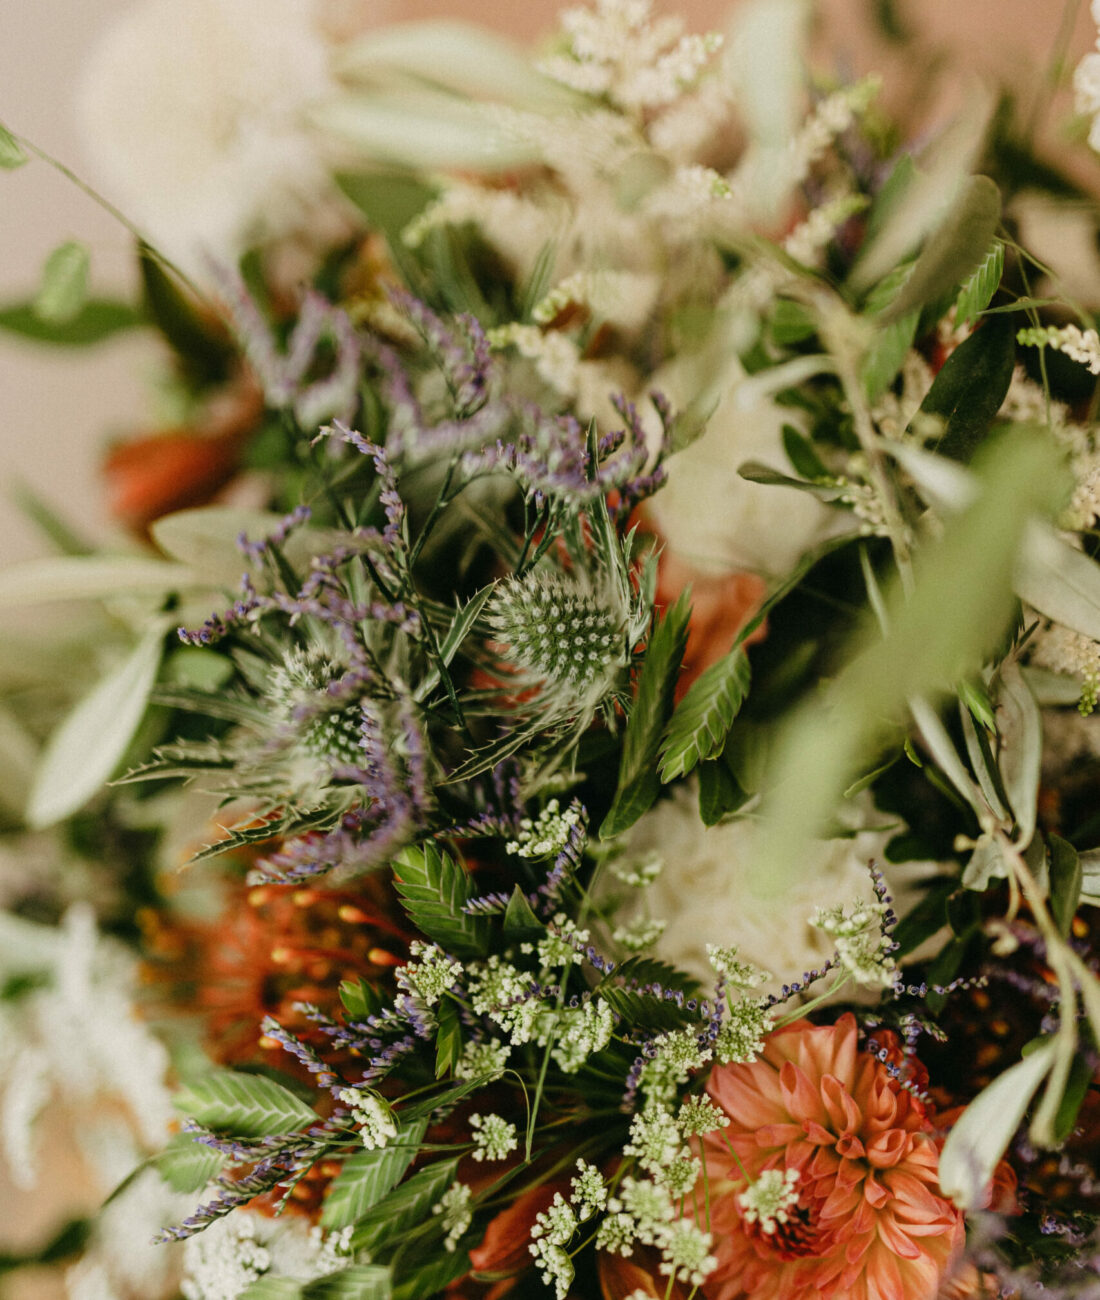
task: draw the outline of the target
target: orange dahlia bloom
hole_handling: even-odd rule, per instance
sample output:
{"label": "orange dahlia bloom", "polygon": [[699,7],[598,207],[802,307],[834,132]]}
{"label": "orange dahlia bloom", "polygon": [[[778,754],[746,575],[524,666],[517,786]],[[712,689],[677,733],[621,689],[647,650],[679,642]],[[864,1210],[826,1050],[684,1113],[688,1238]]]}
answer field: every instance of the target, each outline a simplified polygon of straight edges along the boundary
{"label": "orange dahlia bloom", "polygon": [[[933,1300],[964,1237],[963,1214],[939,1192],[937,1174],[940,1145],[926,1105],[905,1089],[877,1057],[859,1049],[855,1018],[845,1014],[835,1025],[818,1027],[801,1020],[770,1035],[761,1058],[751,1064],[715,1067],[708,1086],[709,1095],[730,1116],[730,1125],[701,1139],[708,1180],[711,1223],[719,1265],[702,1287],[708,1300],[803,1300],[814,1296],[841,1300]],[[781,1209],[769,1215],[764,1191],[776,1191]]]}

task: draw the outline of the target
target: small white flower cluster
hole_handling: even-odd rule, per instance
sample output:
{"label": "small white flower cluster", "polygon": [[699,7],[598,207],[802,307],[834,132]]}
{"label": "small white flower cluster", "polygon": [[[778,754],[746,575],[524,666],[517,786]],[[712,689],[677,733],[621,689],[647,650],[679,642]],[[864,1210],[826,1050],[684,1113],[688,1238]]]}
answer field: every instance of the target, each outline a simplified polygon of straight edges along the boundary
{"label": "small white flower cluster", "polygon": [[[853,480],[850,476],[842,475],[835,480],[841,490],[838,500],[851,508],[854,515],[861,521],[858,530],[861,536],[889,537],[885,510],[878,490],[870,483]],[[857,464],[851,467],[856,474],[862,470],[862,465]],[[858,462],[858,457],[852,459]]]}
{"label": "small white flower cluster", "polygon": [[1060,624],[1049,624],[1037,634],[1033,641],[1032,662],[1055,671],[1075,677],[1081,682],[1081,695],[1078,707],[1083,716],[1090,716],[1100,699],[1100,643]]}
{"label": "small white flower cluster", "polygon": [[730,205],[733,192],[728,182],[720,173],[706,166],[693,164],[678,168],[669,182],[655,190],[644,206],[647,215],[665,224],[665,236],[671,240],[682,243],[701,234],[706,230],[709,218],[716,216],[715,204]]}
{"label": "small white flower cluster", "polygon": [[476,1162],[504,1160],[517,1147],[518,1143],[516,1125],[495,1114],[483,1115],[476,1113],[471,1115],[469,1121],[475,1148],[471,1156]]}
{"label": "small white flower cluster", "polygon": [[467,991],[474,1014],[488,1016],[508,1035],[512,1044],[517,1046],[531,1040],[536,1020],[543,1009],[541,1003],[530,995],[532,987],[531,977],[518,969],[498,954],[493,954],[484,962],[471,963],[468,967]]}
{"label": "small white flower cluster", "polygon": [[591,313],[594,317],[629,332],[639,330],[648,319],[654,307],[660,286],[659,278],[655,274],[605,269],[598,271],[575,272],[557,283],[553,289],[535,305],[531,312],[531,319],[540,326],[549,326],[564,314],[578,308]]}
{"label": "small white flower cluster", "polygon": [[504,1074],[511,1049],[505,1044],[490,1040],[479,1042],[470,1038],[464,1045],[462,1055],[453,1069],[456,1080],[482,1079],[487,1083],[498,1079]]}
{"label": "small white flower cluster", "polygon": [[[1093,51],[1085,55],[1074,72],[1073,81],[1076,111],[1082,114],[1091,115],[1093,119],[1088,136],[1089,144],[1093,149],[1100,150],[1100,52]],[[1093,0],[1091,7],[1092,20],[1100,27],[1100,0]],[[1100,51],[1100,38],[1097,39],[1097,50]]]}
{"label": "small white flower cluster", "polygon": [[674,1277],[679,1281],[697,1288],[717,1266],[718,1260],[711,1252],[713,1237],[711,1233],[702,1229],[693,1220],[684,1218],[669,1226],[662,1235],[660,1242],[662,1257],[658,1270],[665,1275]]}
{"label": "small white flower cluster", "polygon": [[799,1196],[798,1186],[800,1175],[796,1169],[788,1168],[785,1172],[778,1169],[765,1170],[736,1198],[742,1212],[741,1218],[749,1224],[759,1222],[761,1229],[765,1234],[772,1235],[776,1232],[776,1226],[786,1224],[790,1218],[789,1211],[798,1204]]}
{"label": "small white flower cluster", "polygon": [[544,1283],[555,1287],[557,1300],[564,1300],[573,1281],[574,1271],[570,1256],[566,1249],[579,1225],[604,1208],[609,1201],[604,1178],[595,1167],[580,1158],[576,1163],[577,1174],[571,1181],[571,1195],[568,1203],[560,1193],[556,1193],[550,1206],[538,1214],[531,1230],[530,1252],[534,1257]]}
{"label": "small white flower cluster", "polygon": [[897,441],[904,440],[912,425],[912,436],[919,439],[922,424],[926,422],[935,428],[935,436],[939,436],[942,430],[940,422],[932,417],[919,417],[920,409],[931,387],[934,377],[930,366],[918,350],[911,348],[906,354],[901,366],[899,392],[889,387],[871,407],[871,416],[882,438]]}
{"label": "small white flower cluster", "polygon": [[699,1069],[712,1058],[711,1049],[700,1044],[698,1034],[689,1028],[665,1032],[653,1040],[652,1046],[654,1053],[642,1069],[640,1084],[648,1102],[665,1103],[675,1097],[678,1085],[685,1083],[693,1072]]}
{"label": "small white flower cluster", "polygon": [[1022,329],[1017,333],[1017,342],[1025,346],[1047,346],[1066,355],[1089,369],[1092,374],[1100,375],[1100,334],[1092,328],[1082,331],[1078,326],[1068,325],[1060,327],[1051,326]]}
{"label": "small white flower cluster", "polygon": [[630,1128],[630,1140],[623,1148],[624,1155],[633,1155],[642,1169],[659,1179],[666,1168],[684,1153],[684,1138],[680,1127],[672,1113],[662,1105],[651,1105],[633,1116]]}
{"label": "small white flower cluster", "polygon": [[865,113],[879,92],[881,85],[881,78],[873,74],[851,85],[833,93],[820,102],[791,144],[792,184],[798,184],[805,180],[814,164],[820,160],[836,139],[851,127],[856,118]]}
{"label": "small white flower cluster", "polygon": [[832,937],[842,966],[861,986],[891,988],[897,979],[897,966],[891,955],[892,942],[880,929],[880,919],[886,908],[884,904],[858,901],[849,908],[839,905],[816,909],[810,923]]}
{"label": "small white flower cluster", "polygon": [[184,1276],[179,1288],[184,1300],[234,1300],[261,1278],[287,1278],[303,1284],[336,1271],[349,1263],[352,1228],[325,1234],[319,1226],[309,1227],[301,1220],[292,1218],[276,1220],[249,1213],[239,1213],[222,1218],[186,1241],[183,1253]]}
{"label": "small white flower cluster", "polygon": [[767,982],[772,977],[771,973],[750,962],[742,962],[737,955],[739,951],[737,945],[718,945],[707,943],[706,950],[708,959],[715,972],[724,977],[728,985],[740,990],[752,990]]}
{"label": "small white flower cluster", "polygon": [[687,1193],[653,1179],[636,1179],[627,1175],[623,1180],[617,1195],[608,1200],[608,1213],[601,1222],[596,1239],[597,1249],[626,1257],[632,1255],[635,1243],[657,1247],[661,1253],[660,1273],[698,1287],[718,1264],[711,1252],[713,1238],[690,1218],[677,1218],[673,1201]]}
{"label": "small white flower cluster", "polygon": [[698,1137],[728,1126],[730,1122],[729,1116],[707,1097],[693,1094],[685,1098],[677,1118],[680,1129],[685,1137]]}
{"label": "small white flower cluster", "polygon": [[590,931],[580,928],[564,913],[556,913],[545,938],[538,942],[536,950],[529,944],[522,945],[521,950],[529,952],[535,950],[544,971],[560,967],[566,969],[583,961],[582,948],[590,941]]}
{"label": "small white flower cluster", "polygon": [[442,1224],[446,1234],[444,1242],[447,1253],[454,1253],[458,1242],[468,1229],[472,1221],[471,1187],[456,1180],[443,1195],[440,1201],[432,1206],[432,1214],[441,1216]]}
{"label": "small white flower cluster", "polygon": [[554,1037],[556,1041],[552,1054],[553,1060],[564,1073],[576,1073],[590,1056],[602,1050],[610,1040],[614,1026],[614,1015],[607,1001],[593,998],[576,1008],[563,1008],[544,1022],[546,1026],[539,1034],[537,1041],[544,1046]]}
{"label": "small white flower cluster", "polygon": [[624,884],[636,888],[645,888],[656,880],[664,865],[662,858],[656,853],[651,853],[638,857],[628,857],[624,860],[612,859],[611,870],[615,877]]}
{"label": "small white flower cluster", "polygon": [[576,1162],[577,1174],[571,1181],[571,1200],[577,1212],[578,1221],[583,1222],[607,1206],[608,1195],[604,1178],[597,1168],[581,1158]]}
{"label": "small white flower cluster", "polygon": [[436,945],[414,941],[410,946],[410,961],[396,972],[396,981],[399,987],[417,998],[427,1007],[435,1005],[446,991],[452,988],[463,972],[463,965],[450,957]]}
{"label": "small white flower cluster", "polygon": [[605,95],[621,108],[634,111],[663,107],[675,102],[694,81],[721,43],[720,35],[683,35],[683,22],[674,16],[651,20],[652,0],[596,0],[595,10],[577,7],[561,14],[562,28],[570,39],[570,54],[551,56],[540,65],[543,72],[571,88],[590,95]]}
{"label": "small white flower cluster", "polygon": [[568,842],[571,831],[580,822],[580,811],[572,805],[563,812],[557,799],[550,799],[535,819],[525,818],[521,820],[516,839],[505,843],[506,852],[524,858],[553,856],[560,852]]}
{"label": "small white flower cluster", "polygon": [[650,919],[640,918],[626,925],[616,927],[612,935],[613,940],[631,953],[640,953],[653,946],[660,938],[667,927],[667,921],[660,919]]}
{"label": "small white flower cluster", "polygon": [[361,1127],[361,1140],[367,1150],[382,1148],[397,1134],[397,1128],[392,1110],[387,1102],[375,1092],[358,1088],[344,1088],[338,1094],[338,1099],[350,1108],[353,1120]]}
{"label": "small white flower cluster", "polygon": [[715,1044],[715,1054],[722,1064],[748,1064],[757,1059],[763,1049],[765,1040],[771,1029],[774,1018],[764,999],[742,998],[730,1006],[720,1028]]}

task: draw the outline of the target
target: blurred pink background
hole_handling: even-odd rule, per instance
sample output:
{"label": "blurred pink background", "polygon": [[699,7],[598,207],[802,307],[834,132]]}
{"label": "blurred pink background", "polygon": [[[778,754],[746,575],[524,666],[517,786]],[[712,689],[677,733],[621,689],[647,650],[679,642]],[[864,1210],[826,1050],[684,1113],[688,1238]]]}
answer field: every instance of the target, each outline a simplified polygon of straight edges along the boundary
{"label": "blurred pink background", "polygon": [[[149,413],[141,382],[155,358],[152,341],[130,336],[88,351],[53,352],[0,337],[0,485],[22,480],[53,501],[88,534],[102,536],[107,525],[100,506],[96,467],[100,449],[110,433],[140,426]],[[107,24],[130,6],[131,0],[36,0],[32,5],[6,0],[0,20],[0,119],[81,171],[83,161],[74,116],[72,90],[86,51]],[[1040,84],[1063,21],[1071,23],[1070,68],[1097,36],[1086,4],[1051,0],[895,0],[895,11],[927,47],[941,50],[952,63],[1010,81],[1026,97]],[[62,240],[79,237],[92,247],[94,286],[100,292],[125,290],[133,280],[126,234],[88,199],[44,165],[36,163],[0,178],[0,303],[31,293],[43,259]],[[943,116],[953,82],[949,75],[939,89],[913,83],[913,62],[873,31],[874,0],[819,0],[811,5],[818,27],[818,58],[857,73],[874,69],[884,73],[888,104],[916,106],[929,121]],[[342,7],[350,21],[414,20],[443,15],[479,21],[528,40],[552,30],[557,4],[549,0],[330,0]],[[0,564],[44,551],[43,543],[4,496],[0,505]],[[719,25],[730,7],[726,0],[687,0],[678,7],[695,30]],[[1077,149],[1078,166],[1089,167],[1083,146]]]}

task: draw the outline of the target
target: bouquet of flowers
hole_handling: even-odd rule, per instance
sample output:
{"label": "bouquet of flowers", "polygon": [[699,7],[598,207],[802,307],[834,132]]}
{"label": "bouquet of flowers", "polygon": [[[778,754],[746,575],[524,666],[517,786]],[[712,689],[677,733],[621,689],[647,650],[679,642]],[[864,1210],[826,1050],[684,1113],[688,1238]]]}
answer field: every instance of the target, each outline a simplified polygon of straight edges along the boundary
{"label": "bouquet of flowers", "polygon": [[[63,553],[0,573],[0,601],[80,599],[75,635],[106,667],[88,682],[86,655],[56,633],[4,668],[0,717],[20,798],[5,814],[2,1134],[13,1178],[33,1186],[36,1131],[63,1122],[107,1202],[6,1267],[62,1261],[69,1300],[417,1300],[506,1296],[918,1300],[970,1296],[1095,1295],[1100,1284],[1100,992],[1099,907],[1100,460],[1095,319],[1022,236],[1021,193],[1045,187],[1095,234],[1097,207],[1057,165],[1030,152],[1009,105],[979,92],[918,148],[878,106],[878,79],[845,82],[806,72],[804,4],[749,0],[722,34],[695,35],[642,0],[604,0],[569,10],[539,59],[457,23],[358,30],[304,4],[152,0],[107,39],[83,91],[105,187],[139,237],[140,305],[88,297],[88,251],[73,242],[50,256],[36,300],[0,311],[0,327],[67,344],[152,325],[167,343],[164,428],[119,442],[104,463],[111,503],[130,540],[89,552],[41,502],[34,509]],[[1079,111],[1100,110],[1100,53],[1076,71]],[[0,162],[14,168],[41,151],[4,128]],[[202,89],[183,118],[172,86]]]}

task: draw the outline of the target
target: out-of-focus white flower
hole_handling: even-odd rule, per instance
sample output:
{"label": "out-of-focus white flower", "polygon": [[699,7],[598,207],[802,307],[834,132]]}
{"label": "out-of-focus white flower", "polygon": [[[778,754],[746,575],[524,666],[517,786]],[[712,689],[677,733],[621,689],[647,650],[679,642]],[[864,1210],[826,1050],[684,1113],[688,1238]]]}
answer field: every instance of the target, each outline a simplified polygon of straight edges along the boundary
{"label": "out-of-focus white flower", "polygon": [[[1089,143],[1095,149],[1100,150],[1100,52],[1093,51],[1085,55],[1075,70],[1073,80],[1075,96],[1075,105],[1078,112],[1093,115],[1093,120],[1089,134]],[[1100,3],[1093,0],[1091,11],[1094,22],[1100,27]],[[1096,44],[1100,51],[1100,38]]]}
{"label": "out-of-focus white flower", "polygon": [[185,1276],[181,1289],[185,1300],[233,1300],[261,1277],[286,1277],[305,1283],[347,1265],[350,1230],[325,1235],[319,1227],[311,1227],[301,1219],[287,1218],[276,1220],[256,1214],[240,1212],[220,1219],[195,1236],[189,1238],[184,1249]]}
{"label": "out-of-focus white flower", "polygon": [[111,27],[91,56],[79,94],[78,109],[93,166],[105,191],[157,247],[192,272],[203,268],[203,254],[229,261],[251,241],[288,232],[331,191],[316,140],[304,124],[305,108],[332,92],[328,46],[320,32],[311,0],[147,0]]}
{"label": "out-of-focus white flower", "polygon": [[6,915],[2,919],[0,971],[27,976],[42,983],[20,998],[4,1003],[0,1036],[6,1045],[0,1064],[0,1144],[18,1186],[34,1186],[32,1125],[47,1108],[62,1106],[75,1120],[80,1137],[89,1141],[97,1110],[105,1103],[124,1109],[135,1148],[157,1149],[163,1143],[174,1115],[165,1081],[168,1052],[136,1016],[131,998],[136,979],[133,959],[118,945],[98,935],[90,908],[78,904],[70,909],[59,928],[37,926]]}
{"label": "out-of-focus white flower", "polygon": [[[715,978],[707,952],[707,945],[736,946],[738,958],[767,970],[774,976],[769,991],[823,965],[834,951],[834,939],[810,923],[816,909],[863,900],[872,907],[875,903],[868,865],[873,859],[881,866],[884,833],[864,831],[850,838],[821,841],[782,894],[767,897],[751,892],[744,884],[756,839],[752,820],[738,820],[708,828],[699,819],[695,786],[686,782],[639,820],[626,843],[626,861],[654,854],[663,861],[663,869],[644,894],[648,913],[668,923],[654,949],[654,955],[679,965],[709,984]],[[893,892],[929,872],[928,863],[891,868],[889,884]],[[901,898],[899,910],[904,913],[906,902]]]}
{"label": "out-of-focus white flower", "polygon": [[[782,408],[767,396],[744,406],[736,387],[743,376],[736,358],[728,359],[724,375],[711,387],[722,393],[701,437],[669,460],[667,485],[648,503],[647,510],[661,536],[678,556],[706,572],[752,570],[767,576],[789,573],[803,553],[838,526],[851,526],[847,515],[832,511],[807,492],[747,481],[738,474],[739,467],[748,460],[760,460],[782,472],[786,467],[781,427],[793,422],[791,408]],[[651,387],[667,396],[674,410],[681,410],[710,385],[689,366],[674,362],[653,377]]]}

